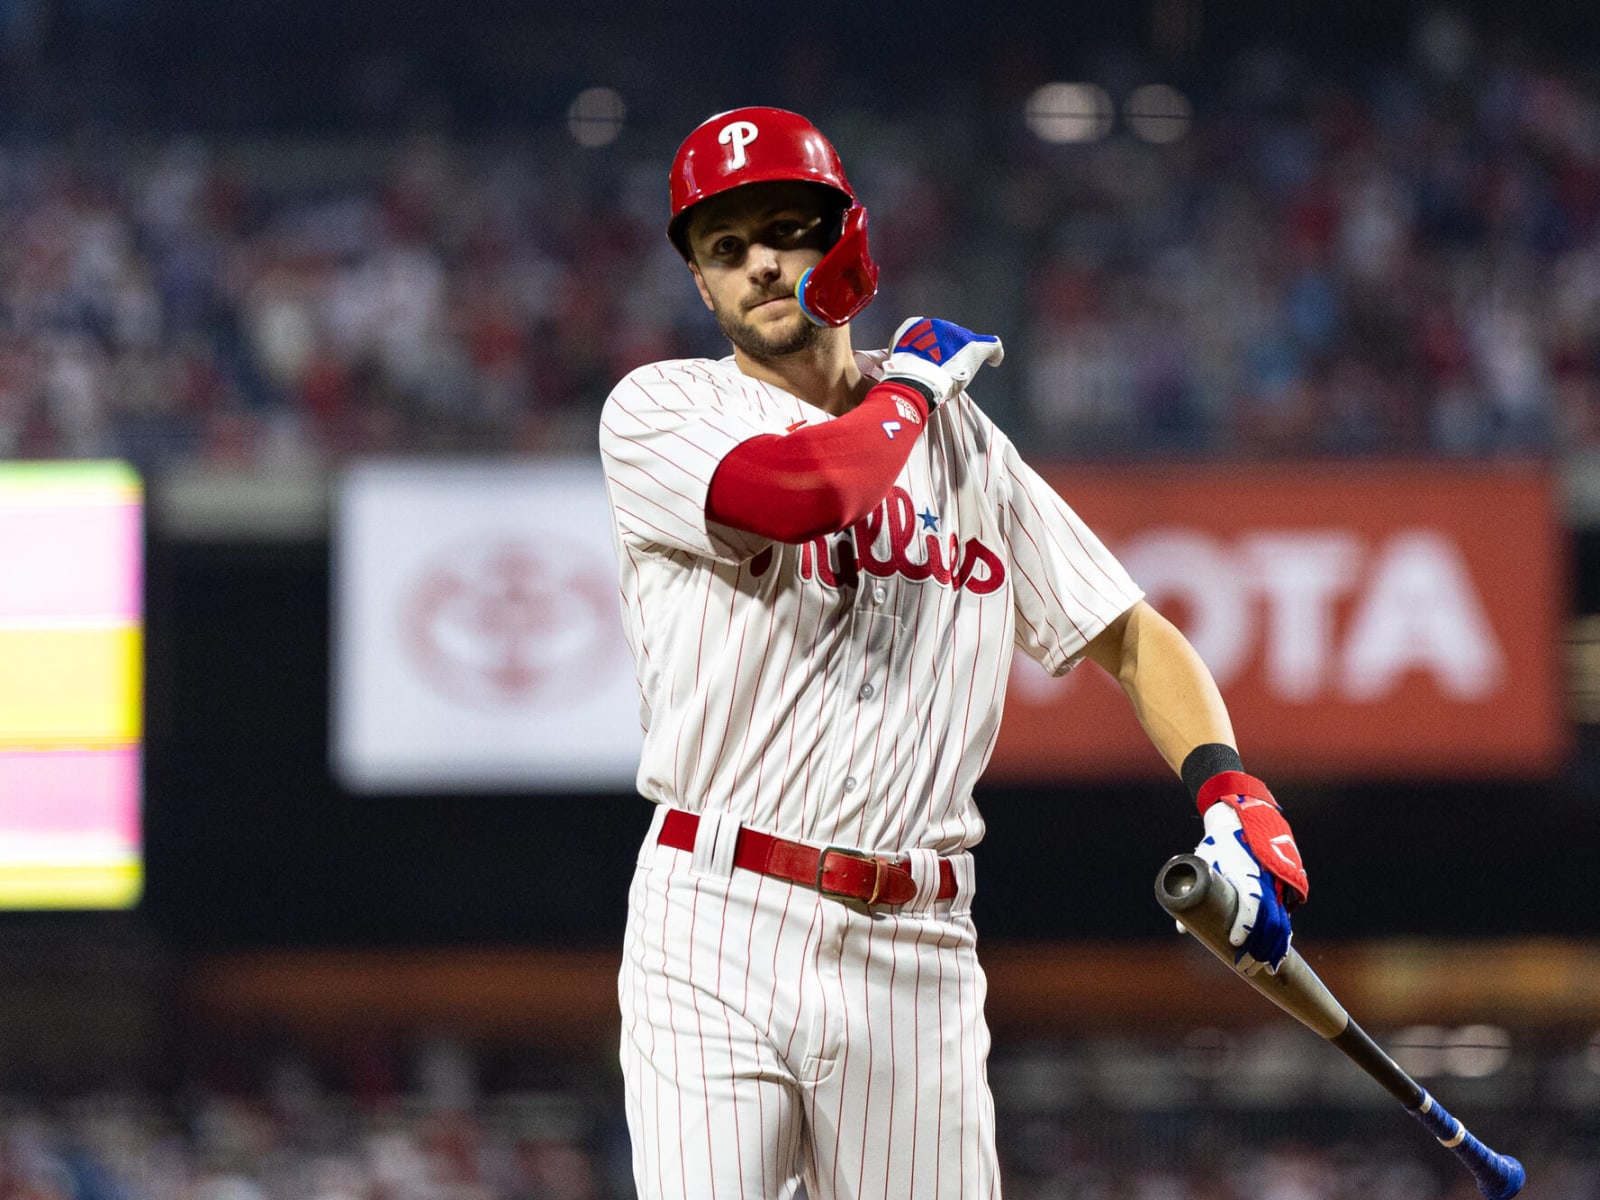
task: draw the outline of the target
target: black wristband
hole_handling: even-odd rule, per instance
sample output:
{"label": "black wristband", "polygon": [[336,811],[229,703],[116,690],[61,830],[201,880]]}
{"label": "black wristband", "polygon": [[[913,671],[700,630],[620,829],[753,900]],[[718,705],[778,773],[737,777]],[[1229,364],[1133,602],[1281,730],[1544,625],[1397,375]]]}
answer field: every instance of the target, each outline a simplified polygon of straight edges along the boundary
{"label": "black wristband", "polygon": [[924,398],[927,410],[930,414],[937,408],[940,398],[929,385],[919,380],[906,375],[886,374],[881,381],[911,388]]}
{"label": "black wristband", "polygon": [[1242,762],[1236,749],[1223,743],[1208,743],[1195,747],[1183,760],[1180,771],[1182,781],[1189,792],[1192,800],[1197,800],[1199,790],[1210,778],[1223,771],[1243,772]]}

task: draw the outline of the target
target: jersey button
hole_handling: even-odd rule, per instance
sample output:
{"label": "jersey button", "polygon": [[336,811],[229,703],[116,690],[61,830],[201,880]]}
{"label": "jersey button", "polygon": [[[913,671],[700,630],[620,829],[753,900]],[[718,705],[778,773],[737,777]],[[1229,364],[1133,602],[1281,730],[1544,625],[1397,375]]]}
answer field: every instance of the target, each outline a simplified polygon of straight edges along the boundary
{"label": "jersey button", "polygon": [[887,598],[887,589],[880,585],[874,587],[872,594],[873,601],[879,604],[883,603]]}
{"label": "jersey button", "polygon": [[847,776],[843,782],[843,789],[848,792],[854,790],[857,782],[854,776]]}
{"label": "jersey button", "polygon": [[875,689],[871,683],[866,683],[860,688],[858,694],[859,698],[865,700],[870,699],[874,694]]}

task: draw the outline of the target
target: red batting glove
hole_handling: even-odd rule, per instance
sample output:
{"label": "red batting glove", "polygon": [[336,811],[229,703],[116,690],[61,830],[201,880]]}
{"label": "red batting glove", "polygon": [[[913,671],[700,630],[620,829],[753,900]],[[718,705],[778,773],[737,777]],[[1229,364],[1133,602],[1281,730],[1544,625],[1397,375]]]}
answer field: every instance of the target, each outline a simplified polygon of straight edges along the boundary
{"label": "red batting glove", "polygon": [[1245,844],[1263,868],[1282,883],[1284,908],[1291,910],[1307,898],[1309,881],[1292,832],[1278,804],[1262,781],[1240,771],[1223,771],[1211,777],[1198,790],[1196,801],[1201,817],[1214,804],[1220,802],[1235,810],[1239,818]]}

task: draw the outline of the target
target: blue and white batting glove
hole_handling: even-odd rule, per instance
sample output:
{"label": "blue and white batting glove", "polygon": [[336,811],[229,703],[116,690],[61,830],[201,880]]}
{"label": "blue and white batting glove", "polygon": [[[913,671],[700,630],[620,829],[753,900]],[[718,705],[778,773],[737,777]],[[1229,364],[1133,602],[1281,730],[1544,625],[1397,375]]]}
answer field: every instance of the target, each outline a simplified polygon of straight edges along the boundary
{"label": "blue and white batting glove", "polygon": [[1239,902],[1228,941],[1236,948],[1235,964],[1243,973],[1252,975],[1264,968],[1275,975],[1289,951],[1292,934],[1289,916],[1283,904],[1279,881],[1265,871],[1247,846],[1239,816],[1233,808],[1221,803],[1209,806],[1203,818],[1206,835],[1194,852],[1235,889]]}
{"label": "blue and white batting glove", "polygon": [[981,366],[990,362],[999,365],[1005,352],[999,338],[993,335],[981,335],[946,321],[914,316],[904,322],[895,333],[883,378],[909,384],[925,395],[930,411],[963,391]]}

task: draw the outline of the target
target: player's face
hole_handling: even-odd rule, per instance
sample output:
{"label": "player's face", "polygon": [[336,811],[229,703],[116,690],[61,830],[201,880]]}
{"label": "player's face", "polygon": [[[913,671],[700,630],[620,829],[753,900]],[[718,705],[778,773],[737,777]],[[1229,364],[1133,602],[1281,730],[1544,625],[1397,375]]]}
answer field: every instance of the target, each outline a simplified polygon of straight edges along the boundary
{"label": "player's face", "polygon": [[687,229],[693,259],[690,266],[703,300],[734,347],[762,361],[804,351],[818,342],[825,331],[805,317],[796,298],[796,286],[806,270],[820,261],[834,232],[837,207],[824,192],[804,183],[780,182],[745,186],[716,196],[697,207]]}

